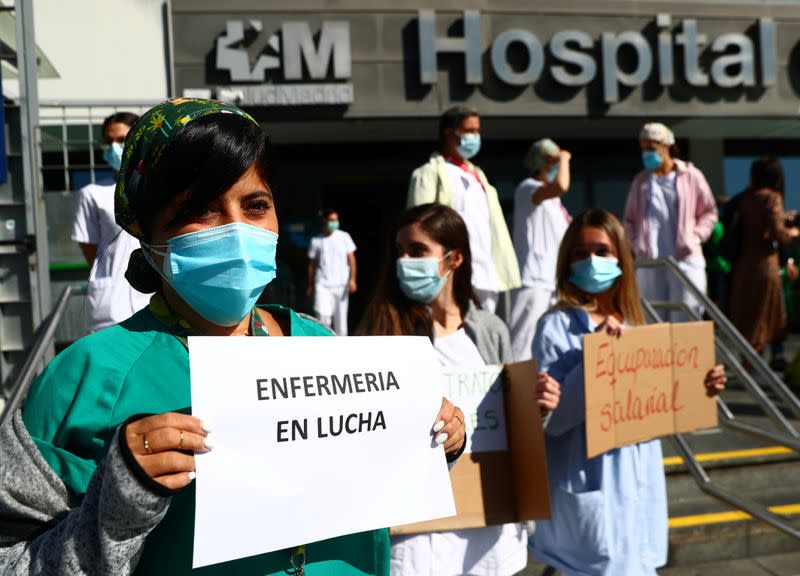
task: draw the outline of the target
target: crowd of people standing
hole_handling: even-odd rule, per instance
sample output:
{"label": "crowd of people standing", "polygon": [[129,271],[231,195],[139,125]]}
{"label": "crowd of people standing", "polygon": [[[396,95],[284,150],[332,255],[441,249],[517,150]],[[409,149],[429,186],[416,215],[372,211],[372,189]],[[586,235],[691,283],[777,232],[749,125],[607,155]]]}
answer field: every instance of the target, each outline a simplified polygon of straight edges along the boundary
{"label": "crowd of people standing", "polygon": [[[348,295],[366,287],[357,285],[356,243],[340,226],[335,208],[320,213],[321,233],[309,242],[308,290],[317,320],[279,305],[255,305],[262,291],[276,277],[277,213],[266,170],[269,155],[261,128],[248,114],[231,105],[206,100],[178,99],[163,103],[140,118],[117,118],[104,127],[105,158],[118,177],[115,191],[82,191],[74,237],[93,264],[90,289],[101,290],[109,236],[121,244],[112,257],[127,258],[125,277],[137,292],[153,293],[135,314],[136,307],[59,355],[36,381],[24,408],[0,433],[0,460],[14,463],[0,479],[0,508],[6,528],[0,529],[0,572],[190,574],[194,455],[214,449],[213,435],[200,419],[181,412],[189,404],[188,335],[303,336],[347,335]],[[358,335],[417,335],[429,338],[442,368],[475,368],[535,358],[539,372],[531,375],[534,396],[543,416],[553,519],[537,523],[531,535],[521,524],[392,537],[385,528],[307,545],[301,554],[308,574],[511,575],[525,568],[529,554],[564,574],[654,575],[668,555],[666,493],[660,440],[641,442],[586,459],[582,336],[599,331],[621,339],[627,329],[645,323],[639,297],[679,302],[701,315],[702,307],[684,287],[661,272],[635,269],[634,260],[672,256],[701,293],[706,287],[703,247],[718,223],[717,207],[707,180],[696,166],[679,159],[674,134],[664,124],[646,123],[639,135],[643,168],[632,180],[622,220],[600,207],[570,216],[560,199],[570,191],[572,154],[547,137],[533,142],[524,160],[528,175],[515,190],[512,232],[508,228],[496,189],[473,160],[481,148],[480,115],[462,106],[445,111],[440,120],[437,151],[411,175],[406,207],[391,230],[382,271],[374,276],[370,302],[357,328]],[[748,298],[736,279],[758,277],[768,295],[763,310],[732,315],[754,345],[774,339],[782,326],[771,323],[776,305],[777,244],[787,243],[799,233],[783,224],[782,179],[771,160],[755,168],[741,208],[742,251],[733,268],[732,311]],[[451,463],[463,454],[467,430],[461,410],[444,398],[431,432]],[[243,559],[219,568],[237,574],[283,574],[297,567],[296,549]],[[723,366],[715,366],[701,383],[711,397],[727,385]],[[494,313],[500,296],[511,293],[507,323]],[[125,124],[124,149],[112,129]],[[109,229],[100,236],[86,231]]]}

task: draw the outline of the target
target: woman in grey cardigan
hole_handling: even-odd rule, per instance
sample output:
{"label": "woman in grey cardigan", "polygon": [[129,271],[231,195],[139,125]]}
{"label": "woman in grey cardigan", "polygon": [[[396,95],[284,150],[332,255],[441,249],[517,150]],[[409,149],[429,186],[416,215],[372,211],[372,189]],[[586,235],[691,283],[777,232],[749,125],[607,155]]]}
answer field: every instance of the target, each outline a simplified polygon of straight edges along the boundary
{"label": "woman in grey cardigan", "polygon": [[[497,316],[480,308],[471,285],[471,259],[467,229],[462,219],[454,210],[439,204],[424,204],[404,212],[400,217],[393,236],[394,244],[376,293],[360,329],[361,334],[378,335],[423,335],[431,338],[442,368],[477,369],[489,365],[510,362],[512,357],[508,329]],[[527,563],[527,533],[521,524],[507,524],[459,531],[430,533],[392,538],[391,573],[395,576],[423,576],[465,574],[489,576],[507,576],[523,570]],[[558,403],[559,384],[545,374],[539,374],[536,386],[536,396],[543,413],[553,410]]]}

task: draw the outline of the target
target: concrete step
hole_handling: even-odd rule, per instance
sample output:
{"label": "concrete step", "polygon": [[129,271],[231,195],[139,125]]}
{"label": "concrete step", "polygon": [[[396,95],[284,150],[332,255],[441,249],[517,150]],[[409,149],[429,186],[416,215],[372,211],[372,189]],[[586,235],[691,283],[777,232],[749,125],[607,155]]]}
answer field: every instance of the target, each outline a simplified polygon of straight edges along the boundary
{"label": "concrete step", "polygon": [[[741,561],[755,557],[786,553],[796,553],[799,547],[797,540],[774,529],[763,523],[751,520],[726,523],[710,524],[688,528],[670,529],[668,567],[693,567],[699,564],[737,560]],[[800,528],[800,523],[795,515],[794,525]]]}
{"label": "concrete step", "polygon": [[[665,457],[669,513],[669,567],[691,567],[702,563],[726,561],[800,551],[800,541],[757,520],[702,492],[679,457],[671,455]],[[703,436],[688,435],[697,457],[713,482],[791,519],[800,528],[800,455],[781,446],[755,446],[739,450],[704,452],[697,450],[699,446],[735,445],[729,434],[708,435]]]}
{"label": "concrete step", "polygon": [[[740,496],[751,499],[765,506],[781,504],[800,503],[800,459],[795,459],[770,462],[752,463],[745,465],[712,468],[706,467],[707,472],[713,483],[719,485]],[[716,499],[705,494],[696,483],[693,477],[687,472],[672,472],[667,474],[667,488],[670,517],[721,511],[729,508]]]}
{"label": "concrete step", "polygon": [[[789,553],[759,556],[751,558],[730,560],[698,564],[690,566],[666,567],[658,570],[659,576],[800,576],[800,552],[795,551]],[[547,567],[536,562],[532,555],[529,555],[528,567],[516,576],[541,576]]]}
{"label": "concrete step", "polygon": [[[712,575],[729,576],[760,575],[800,576],[800,541],[757,520],[702,492],[686,469],[685,463],[677,456],[669,455],[664,458],[667,481],[669,520],[669,550],[667,567],[659,573],[671,576]],[[737,494],[769,508],[775,513],[788,518],[800,529],[800,455],[784,447],[760,445],[741,450],[695,453],[712,480]],[[719,437],[712,441],[702,437],[689,440],[697,450],[698,445],[717,446],[731,443],[729,438]],[[523,576],[539,576],[545,568],[531,558]],[[797,569],[792,571],[769,569],[779,564],[784,567],[794,565]],[[725,572],[724,567],[736,565],[736,570]]]}
{"label": "concrete step", "polygon": [[754,557],[754,558],[741,559],[670,568],[659,570],[659,576],[800,576],[800,552],[795,551],[791,553]]}

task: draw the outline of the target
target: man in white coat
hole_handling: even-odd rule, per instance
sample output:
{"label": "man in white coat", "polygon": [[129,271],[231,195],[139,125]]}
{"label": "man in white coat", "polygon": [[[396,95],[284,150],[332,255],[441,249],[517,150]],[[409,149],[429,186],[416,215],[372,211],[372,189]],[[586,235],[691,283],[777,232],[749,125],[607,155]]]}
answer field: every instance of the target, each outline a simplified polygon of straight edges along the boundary
{"label": "man in white coat", "polygon": [[427,203],[440,203],[456,210],[463,219],[468,231],[473,270],[472,285],[484,309],[495,312],[500,291],[504,292],[520,286],[519,269],[510,236],[496,190],[488,181],[482,170],[469,161],[479,152],[481,144],[479,115],[476,110],[463,106],[457,106],[444,112],[440,120],[440,150],[431,155],[429,161],[413,172],[409,188],[407,205],[411,207]]}
{"label": "man in white coat", "polygon": [[312,238],[309,248],[308,282],[307,297],[313,297],[315,314],[319,320],[340,336],[346,336],[348,332],[348,317],[349,295],[357,290],[356,276],[357,270],[355,254],[356,246],[348,233],[339,229],[339,214],[334,210],[323,210],[322,215],[322,234]]}
{"label": "man in white coat", "polygon": [[[139,292],[132,287],[124,277],[131,252],[139,247],[139,242],[116,224],[114,208],[115,183],[103,184],[90,183],[78,192],[71,240],[78,243],[87,262],[91,267],[85,304],[88,332],[94,332],[123,321],[148,304],[150,296]],[[102,148],[104,161],[118,174],[126,135],[139,116],[129,112],[118,112],[104,119],[102,131]]]}

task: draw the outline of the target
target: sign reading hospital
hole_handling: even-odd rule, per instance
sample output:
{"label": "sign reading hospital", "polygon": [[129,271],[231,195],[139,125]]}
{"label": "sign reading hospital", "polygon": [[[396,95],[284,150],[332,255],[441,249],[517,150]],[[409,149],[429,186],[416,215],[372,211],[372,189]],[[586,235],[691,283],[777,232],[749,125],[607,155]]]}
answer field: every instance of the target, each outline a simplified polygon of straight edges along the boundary
{"label": "sign reading hospital", "polygon": [[[641,30],[605,31],[596,38],[581,30],[570,28],[558,31],[544,43],[534,29],[510,28],[502,31],[492,41],[489,49],[491,70],[504,83],[511,86],[522,86],[535,84],[543,74],[546,60],[543,46],[547,46],[552,63],[549,73],[556,82],[566,88],[584,87],[592,83],[599,74],[602,78],[603,95],[606,103],[619,102],[621,88],[640,86],[654,74],[662,88],[674,85],[678,76],[693,87],[705,87],[713,84],[720,88],[771,86],[776,82],[776,35],[774,22],[768,18],[759,18],[756,22],[758,33],[756,42],[742,32],[725,33],[710,41],[708,35],[699,30],[697,20],[688,18],[675,23],[670,15],[664,13],[656,15],[655,22],[658,31],[655,46],[651,44]],[[419,16],[420,81],[425,85],[438,82],[437,57],[439,53],[463,54],[466,84],[479,85],[484,82],[483,52],[484,48],[480,12],[473,10],[463,11],[463,37],[436,37],[436,13],[431,10],[420,10]],[[509,61],[509,52],[513,49],[522,50],[527,64],[516,70]],[[621,55],[625,49],[635,54],[633,67],[624,68],[621,64]],[[701,56],[708,45],[713,58],[707,70],[701,64]],[[596,44],[599,44],[599,60],[594,57]],[[756,72],[757,64],[760,69],[760,79]],[[682,59],[682,68],[675,64]]]}
{"label": "sign reading hospital", "polygon": [[716,400],[707,396],[703,380],[715,364],[713,326],[712,321],[674,324],[660,324],[626,329],[619,339],[600,332],[584,337],[584,379],[585,389],[587,457],[592,457],[617,447],[666,435],[717,426]]}
{"label": "sign reading hospital", "polygon": [[443,448],[433,444],[431,429],[441,404],[439,370],[429,339],[416,337],[319,338],[315,337],[266,338],[189,337],[193,413],[213,427],[214,450],[196,457],[197,477],[193,567],[199,567],[373,529],[455,515],[455,507]]}
{"label": "sign reading hospital", "polygon": [[745,5],[705,2],[701,10],[681,10],[668,2],[634,3],[622,15],[607,3],[573,0],[557,8],[519,0],[503,6],[482,2],[482,10],[380,5],[365,7],[349,1],[324,4],[324,8],[298,11],[288,2],[273,2],[267,7],[255,0],[245,0],[226,12],[224,8],[200,16],[192,0],[172,0],[177,90],[187,96],[213,96],[247,106],[335,106],[333,110],[313,110],[323,118],[400,118],[436,116],[449,106],[462,103],[478,108],[483,115],[511,117],[668,115],[673,116],[796,116],[800,84],[800,22],[787,8],[756,14]]}

